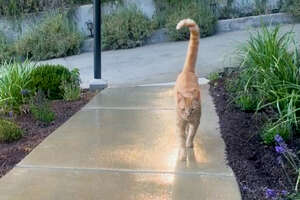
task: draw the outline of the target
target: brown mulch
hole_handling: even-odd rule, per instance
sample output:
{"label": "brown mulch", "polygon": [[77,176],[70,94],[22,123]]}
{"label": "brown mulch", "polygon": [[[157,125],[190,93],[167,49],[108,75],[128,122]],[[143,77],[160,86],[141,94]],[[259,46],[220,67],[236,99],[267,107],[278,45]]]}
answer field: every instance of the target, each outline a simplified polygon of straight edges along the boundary
{"label": "brown mulch", "polygon": [[31,114],[23,114],[15,117],[15,122],[21,127],[24,132],[24,136],[19,140],[15,142],[11,143],[0,143],[0,178],[3,176],[28,154],[41,142],[56,129],[65,122],[73,115],[83,107],[95,94],[90,92],[87,90],[83,90],[81,96],[80,100],[75,101],[71,102],[67,102],[62,100],[51,101],[51,107],[55,114],[55,120],[48,125],[44,123],[37,121],[33,118]]}
{"label": "brown mulch", "polygon": [[213,97],[220,120],[220,125],[221,133],[226,145],[226,153],[228,164],[233,170],[239,185],[243,200],[260,200],[267,199],[265,194],[267,188],[274,189],[279,191],[286,190],[290,191],[291,187],[285,174],[277,159],[278,155],[273,146],[268,146],[264,145],[258,133],[263,124],[263,121],[267,119],[269,114],[263,111],[257,114],[242,111],[232,103],[232,101],[229,95],[224,88],[226,79],[231,77],[223,77],[211,83],[210,92]]}

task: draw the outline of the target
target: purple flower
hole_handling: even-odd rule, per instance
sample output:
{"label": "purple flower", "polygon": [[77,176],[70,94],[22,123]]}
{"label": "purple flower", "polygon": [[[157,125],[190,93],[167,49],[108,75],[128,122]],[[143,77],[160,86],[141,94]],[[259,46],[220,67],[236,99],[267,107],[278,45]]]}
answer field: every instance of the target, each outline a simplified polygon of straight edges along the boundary
{"label": "purple flower", "polygon": [[266,189],[265,196],[266,194],[266,198],[271,199],[273,199],[276,195],[276,191],[272,189]]}
{"label": "purple flower", "polygon": [[288,194],[289,193],[285,190],[282,190],[281,193],[283,196],[287,196]]}
{"label": "purple flower", "polygon": [[241,187],[244,188],[242,189],[246,191],[250,189],[246,186]]}
{"label": "purple flower", "polygon": [[284,141],[282,137],[281,136],[277,134],[274,138],[277,143],[279,144],[284,143]]}
{"label": "purple flower", "polygon": [[[284,141],[282,137],[281,136],[277,134],[274,138],[275,140],[279,145],[281,147],[286,151],[288,150],[287,145]],[[276,150],[277,152],[277,149]]]}
{"label": "purple flower", "polygon": [[8,114],[11,119],[13,116],[13,111],[9,111],[9,113]]}
{"label": "purple flower", "polygon": [[282,154],[286,152],[284,151],[286,151],[284,147],[280,146],[276,146],[275,148],[276,152]]}

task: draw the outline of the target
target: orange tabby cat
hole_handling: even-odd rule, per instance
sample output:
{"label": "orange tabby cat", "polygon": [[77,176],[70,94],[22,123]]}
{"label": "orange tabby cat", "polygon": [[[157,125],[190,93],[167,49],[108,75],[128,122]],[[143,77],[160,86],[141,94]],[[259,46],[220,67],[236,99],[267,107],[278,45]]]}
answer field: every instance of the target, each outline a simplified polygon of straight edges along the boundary
{"label": "orange tabby cat", "polygon": [[199,27],[193,20],[189,19],[184,19],[177,24],[177,30],[185,26],[189,28],[190,32],[190,39],[187,54],[186,60],[182,71],[177,78],[174,90],[175,90],[176,103],[177,117],[177,131],[179,135],[180,139],[180,144],[182,148],[180,154],[180,159],[184,159],[186,152],[185,148],[193,148],[193,141],[197,130],[200,123],[201,112],[200,89],[198,82],[198,79],[195,73],[195,66],[197,58],[199,39]]}

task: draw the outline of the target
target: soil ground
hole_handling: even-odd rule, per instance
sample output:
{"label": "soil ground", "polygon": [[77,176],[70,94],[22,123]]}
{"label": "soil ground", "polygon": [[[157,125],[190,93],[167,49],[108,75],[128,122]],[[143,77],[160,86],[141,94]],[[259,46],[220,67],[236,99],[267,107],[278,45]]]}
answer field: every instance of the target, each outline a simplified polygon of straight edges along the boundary
{"label": "soil ground", "polygon": [[[256,114],[252,112],[242,112],[233,102],[225,88],[225,80],[232,78],[230,77],[221,76],[221,78],[215,81],[211,82],[210,92],[213,97],[220,120],[220,125],[221,133],[226,145],[226,153],[228,164],[233,170],[239,184],[243,200],[259,200],[266,199],[265,192],[267,188],[274,189],[278,191],[286,190],[291,192],[292,188],[289,183],[287,177],[277,159],[279,155],[276,152],[274,146],[270,146],[264,145],[259,133],[263,123],[271,114],[267,111],[262,111]],[[297,152],[300,145],[299,138],[293,138],[293,143],[287,144]],[[292,175],[289,170],[290,175]]]}
{"label": "soil ground", "polygon": [[50,134],[84,106],[94,95],[94,93],[92,93],[87,90],[83,90],[80,99],[76,101],[68,102],[63,100],[59,100],[51,101],[50,105],[52,109],[55,113],[55,120],[49,124],[47,124],[37,121],[33,118],[31,114],[22,114],[15,117],[15,121],[21,128],[24,132],[23,137],[19,140],[15,142],[11,143],[0,143],[0,178],[6,174],[10,170],[29,153]]}

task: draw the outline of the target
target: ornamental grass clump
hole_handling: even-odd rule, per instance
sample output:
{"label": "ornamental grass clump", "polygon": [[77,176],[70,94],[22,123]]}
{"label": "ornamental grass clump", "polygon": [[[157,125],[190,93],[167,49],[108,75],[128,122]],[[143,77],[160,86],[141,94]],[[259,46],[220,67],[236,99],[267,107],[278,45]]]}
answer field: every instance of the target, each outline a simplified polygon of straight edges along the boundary
{"label": "ornamental grass clump", "polygon": [[63,80],[61,85],[60,88],[62,90],[63,94],[63,99],[66,101],[75,101],[79,99],[80,99],[81,90],[80,85],[81,81],[80,78],[80,74],[79,69],[75,68],[70,72],[71,74],[70,80]]}
{"label": "ornamental grass clump", "polygon": [[27,61],[23,63],[13,62],[6,62],[0,66],[0,110],[6,111],[16,110],[20,110],[20,106],[26,102],[30,93],[31,73],[36,68],[34,64]]}
{"label": "ornamental grass clump", "polygon": [[[286,33],[280,34],[280,27],[270,28],[263,26],[262,30],[251,34],[250,38],[244,46],[240,48],[238,54],[241,61],[241,66],[237,77],[229,85],[237,87],[233,90],[234,100],[241,108],[246,107],[254,111],[258,111],[264,109],[270,109],[274,113],[271,119],[261,132],[265,143],[269,144],[274,143],[274,133],[278,130],[285,130],[280,132],[285,139],[291,139],[293,133],[297,133],[299,129],[300,111],[300,94],[299,73],[300,61],[297,47],[295,43],[292,31]],[[249,100],[245,100],[241,101],[241,97],[250,96],[254,97],[253,105],[249,106]]]}
{"label": "ornamental grass clump", "polygon": [[19,127],[19,126],[12,122],[7,120],[1,119],[0,120],[0,142],[12,142],[17,140],[21,138],[23,134],[22,130]]}

